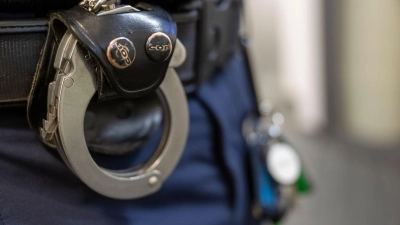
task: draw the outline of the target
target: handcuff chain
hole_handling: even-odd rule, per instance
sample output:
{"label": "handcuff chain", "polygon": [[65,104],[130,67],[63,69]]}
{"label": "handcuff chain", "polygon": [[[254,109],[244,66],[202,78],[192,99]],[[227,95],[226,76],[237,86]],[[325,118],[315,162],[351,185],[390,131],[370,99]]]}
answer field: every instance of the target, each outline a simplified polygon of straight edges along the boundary
{"label": "handcuff chain", "polygon": [[120,0],[84,0],[80,2],[79,5],[84,8],[90,12],[94,12],[95,13],[101,10],[101,9],[106,10],[110,10],[116,8],[116,6],[120,4]]}

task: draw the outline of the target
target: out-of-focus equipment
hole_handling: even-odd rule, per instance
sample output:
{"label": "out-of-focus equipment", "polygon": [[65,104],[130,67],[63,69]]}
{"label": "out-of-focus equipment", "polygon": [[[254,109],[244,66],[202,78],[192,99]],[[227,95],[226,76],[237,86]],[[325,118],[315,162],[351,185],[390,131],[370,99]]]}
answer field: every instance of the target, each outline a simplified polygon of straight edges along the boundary
{"label": "out-of-focus equipment", "polygon": [[285,214],[293,205],[297,194],[308,192],[309,188],[308,182],[304,174],[304,170],[300,156],[297,151],[292,145],[288,143],[282,135],[282,127],[284,120],[282,113],[274,112],[269,102],[263,102],[261,108],[262,116],[251,115],[247,117],[243,124],[243,132],[250,150],[250,162],[252,178],[253,198],[253,216],[258,219],[269,220],[276,222],[280,221]]}
{"label": "out-of-focus equipment", "polygon": [[[307,193],[310,189],[309,181],[305,173],[304,167],[300,156],[298,152],[284,137],[282,133],[284,122],[284,117],[282,113],[276,111],[271,102],[258,96],[257,90],[261,90],[262,84],[253,81],[254,93],[257,100],[257,110],[246,118],[243,123],[243,134],[249,147],[249,157],[253,196],[253,206],[252,211],[255,218],[260,220],[271,221],[277,224],[294,204],[298,193]],[[251,71],[249,61],[248,63],[248,71],[251,76],[255,75]],[[253,76],[252,81],[256,80]],[[243,41],[244,45],[247,42]]]}

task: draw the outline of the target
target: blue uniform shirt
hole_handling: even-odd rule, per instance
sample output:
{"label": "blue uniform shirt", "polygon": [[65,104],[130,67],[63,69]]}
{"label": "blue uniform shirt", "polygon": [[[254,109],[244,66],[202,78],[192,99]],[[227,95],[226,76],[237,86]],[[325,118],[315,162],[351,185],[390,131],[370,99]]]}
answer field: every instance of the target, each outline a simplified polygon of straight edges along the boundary
{"label": "blue uniform shirt", "polygon": [[199,88],[194,95],[189,98],[190,122],[190,131],[186,148],[178,165],[172,174],[165,182],[161,190],[155,194],[144,198],[129,201],[109,199],[94,192],[73,175],[54,150],[46,148],[29,128],[24,110],[0,111],[0,225],[14,225],[31,224],[46,225],[77,224],[159,225],[236,225],[248,225],[256,223],[251,217],[249,178],[247,174],[247,148],[241,133],[242,120],[254,107],[248,76],[243,58],[239,55],[234,55],[224,68]]}

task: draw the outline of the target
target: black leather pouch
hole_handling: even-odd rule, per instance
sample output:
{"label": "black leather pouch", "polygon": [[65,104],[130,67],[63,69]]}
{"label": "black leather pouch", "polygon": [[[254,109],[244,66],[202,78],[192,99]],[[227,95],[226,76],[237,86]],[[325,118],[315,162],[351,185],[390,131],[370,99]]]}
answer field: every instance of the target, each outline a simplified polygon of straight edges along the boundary
{"label": "black leather pouch", "polygon": [[[87,61],[95,67],[98,90],[97,94],[92,101],[101,101],[116,98],[137,98],[151,94],[157,89],[164,79],[175,44],[177,34],[176,25],[171,16],[164,10],[156,6],[142,8],[138,11],[129,12],[99,16],[79,6],[77,6],[69,10],[56,12],[51,15],[48,34],[35,74],[27,106],[28,120],[32,129],[39,134],[39,129],[42,125],[42,120],[46,118],[47,108],[47,92],[49,83],[55,79],[54,59],[60,42],[67,29],[72,32],[87,52]],[[135,119],[130,118],[126,122],[137,123]],[[42,140],[48,145],[54,147],[54,143]],[[159,108],[155,106],[153,112],[160,112]],[[157,54],[153,54],[152,50],[161,50]],[[102,122],[105,127],[110,124]]]}

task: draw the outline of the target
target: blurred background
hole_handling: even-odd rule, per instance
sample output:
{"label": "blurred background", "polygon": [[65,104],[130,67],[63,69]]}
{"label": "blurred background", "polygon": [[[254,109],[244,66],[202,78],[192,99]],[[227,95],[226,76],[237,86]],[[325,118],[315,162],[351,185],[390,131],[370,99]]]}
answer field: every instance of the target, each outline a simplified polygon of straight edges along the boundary
{"label": "blurred background", "polygon": [[288,225],[376,225],[400,225],[400,1],[390,0],[246,0],[244,13],[245,17],[245,32],[249,38],[250,56],[253,70],[257,76],[257,82],[262,84],[258,90],[262,99],[270,99],[285,116],[286,122],[285,128],[287,137],[299,150],[315,189],[310,195],[300,197],[296,207],[281,224]]}

